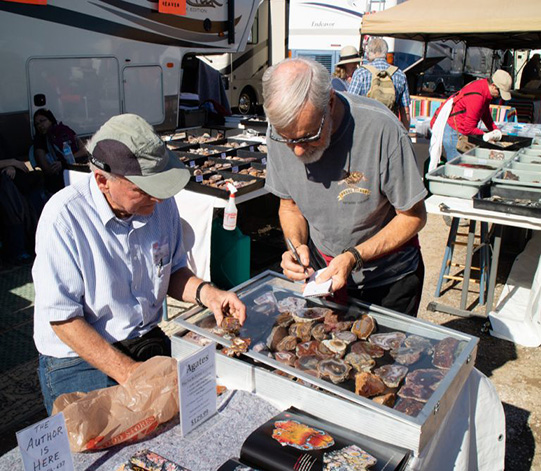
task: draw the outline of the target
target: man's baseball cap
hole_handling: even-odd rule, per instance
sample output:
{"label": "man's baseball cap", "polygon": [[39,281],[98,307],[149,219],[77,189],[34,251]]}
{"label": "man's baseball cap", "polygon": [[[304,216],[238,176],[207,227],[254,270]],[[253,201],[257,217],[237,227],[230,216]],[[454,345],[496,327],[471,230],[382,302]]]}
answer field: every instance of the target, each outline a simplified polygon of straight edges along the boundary
{"label": "man's baseball cap", "polygon": [[344,46],[340,51],[339,62],[335,66],[340,66],[349,63],[360,63],[362,59],[361,58],[357,49],[353,46]]}
{"label": "man's baseball cap", "polygon": [[89,161],[99,168],[111,174],[123,176],[149,195],[161,199],[166,199],[174,196],[184,188],[190,179],[190,172],[175,154],[170,151],[148,122],[136,114],[122,114],[111,118],[96,132],[86,146],[91,156]]}
{"label": "man's baseball cap", "polygon": [[510,92],[512,88],[512,78],[509,73],[503,70],[499,69],[500,70],[496,70],[492,77],[493,84],[497,86],[500,92],[501,98],[506,101],[511,99],[511,95]]}

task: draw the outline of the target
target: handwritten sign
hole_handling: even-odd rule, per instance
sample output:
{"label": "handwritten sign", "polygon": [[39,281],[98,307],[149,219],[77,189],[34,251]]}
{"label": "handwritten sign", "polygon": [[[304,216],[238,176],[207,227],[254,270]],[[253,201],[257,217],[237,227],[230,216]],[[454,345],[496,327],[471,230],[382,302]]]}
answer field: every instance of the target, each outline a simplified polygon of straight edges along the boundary
{"label": "handwritten sign", "polygon": [[23,459],[24,469],[27,471],[73,471],[73,462],[69,447],[69,443],[63,414],[60,413],[41,421],[16,433],[19,448]]}
{"label": "handwritten sign", "polygon": [[181,434],[184,436],[207,420],[215,414],[217,409],[216,380],[216,358],[215,343],[202,348],[193,354],[178,361],[179,394]]}

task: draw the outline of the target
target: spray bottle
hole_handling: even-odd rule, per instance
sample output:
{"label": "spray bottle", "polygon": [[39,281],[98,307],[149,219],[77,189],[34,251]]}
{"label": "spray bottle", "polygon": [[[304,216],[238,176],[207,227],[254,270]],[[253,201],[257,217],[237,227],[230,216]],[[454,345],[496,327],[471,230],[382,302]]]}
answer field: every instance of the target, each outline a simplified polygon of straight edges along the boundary
{"label": "spray bottle", "polygon": [[235,194],[237,191],[236,187],[232,184],[228,182],[227,186],[230,193],[228,202],[226,206],[224,211],[223,228],[226,230],[233,231],[236,227],[237,215],[238,211],[235,202]]}

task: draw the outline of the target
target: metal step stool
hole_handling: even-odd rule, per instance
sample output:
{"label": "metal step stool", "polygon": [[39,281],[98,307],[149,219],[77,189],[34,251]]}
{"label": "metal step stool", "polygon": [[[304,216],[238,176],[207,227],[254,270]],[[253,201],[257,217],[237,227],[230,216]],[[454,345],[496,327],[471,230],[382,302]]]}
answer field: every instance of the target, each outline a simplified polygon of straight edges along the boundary
{"label": "metal step stool", "polygon": [[[479,283],[479,302],[482,306],[486,302],[485,297],[487,289],[490,260],[490,248],[487,222],[480,222],[480,235],[476,236],[476,221],[470,219],[468,233],[458,233],[460,218],[453,217],[451,224],[435,294],[436,297],[440,297],[444,280],[451,280],[463,282],[462,288],[461,303],[460,309],[464,310],[466,307],[472,270],[479,271],[479,280],[473,280]],[[452,263],[454,248],[458,245],[467,246],[466,258],[464,264]],[[472,267],[472,261],[474,253],[479,251],[479,267]],[[464,271],[462,276],[455,274],[451,274],[451,267],[458,268]],[[467,242],[457,240],[457,236],[467,237]]]}

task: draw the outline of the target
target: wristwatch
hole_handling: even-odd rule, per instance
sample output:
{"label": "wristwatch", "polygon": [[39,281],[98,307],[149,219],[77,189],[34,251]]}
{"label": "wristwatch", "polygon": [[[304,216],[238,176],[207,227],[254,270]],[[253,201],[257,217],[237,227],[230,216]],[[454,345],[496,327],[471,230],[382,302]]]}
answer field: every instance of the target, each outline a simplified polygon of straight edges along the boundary
{"label": "wristwatch", "polygon": [[364,262],[358,250],[354,247],[348,247],[342,251],[342,254],[347,252],[351,253],[354,257],[355,261],[355,263],[352,270],[353,272],[357,272],[361,270],[364,264]]}
{"label": "wristwatch", "polygon": [[212,282],[208,281],[204,281],[199,284],[199,285],[196,290],[195,299],[197,304],[201,307],[206,308],[207,306],[201,301],[200,297],[202,288],[206,285],[215,286]]}

